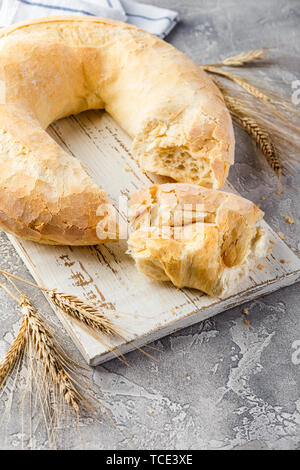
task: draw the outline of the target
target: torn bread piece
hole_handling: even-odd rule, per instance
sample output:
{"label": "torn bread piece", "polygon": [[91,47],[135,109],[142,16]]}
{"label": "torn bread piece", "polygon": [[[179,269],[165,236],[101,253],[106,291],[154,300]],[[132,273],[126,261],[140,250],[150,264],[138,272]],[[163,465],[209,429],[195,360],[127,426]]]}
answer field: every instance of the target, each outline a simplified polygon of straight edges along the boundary
{"label": "torn bread piece", "polygon": [[257,258],[261,257],[265,252],[264,231],[255,224],[263,218],[263,212],[253,203],[239,196],[190,184],[175,183],[171,184],[156,185],[133,195],[130,202],[130,216],[132,231],[128,241],[129,251],[135,260],[139,271],[156,280],[170,281],[179,288],[186,287],[195,288],[213,296],[222,296],[235,286],[238,279],[246,274]]}

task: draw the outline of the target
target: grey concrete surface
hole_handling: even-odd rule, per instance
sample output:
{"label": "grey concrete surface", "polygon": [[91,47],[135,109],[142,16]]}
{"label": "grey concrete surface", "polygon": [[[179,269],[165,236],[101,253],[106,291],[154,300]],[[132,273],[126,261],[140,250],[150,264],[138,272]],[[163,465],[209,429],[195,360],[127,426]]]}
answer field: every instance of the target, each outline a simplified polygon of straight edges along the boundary
{"label": "grey concrete surface", "polygon": [[[88,372],[96,387],[102,390],[104,401],[123,434],[130,437],[131,446],[138,449],[300,449],[300,366],[292,363],[293,342],[300,339],[300,301],[298,284],[282,290],[248,304],[250,326],[245,325],[241,307],[235,308],[202,323],[174,334],[155,343],[162,351],[155,353],[160,362],[153,362],[137,351],[127,355],[132,367],[127,367],[115,360]],[[300,50],[300,2],[296,0],[173,0],[153,0],[147,2],[180,10],[181,22],[167,39],[200,63],[214,62],[234,53],[264,46],[280,46],[280,54],[286,58],[280,65],[265,69],[260,76],[273,79],[279,89],[291,90],[291,82],[300,78],[299,54]],[[288,245],[300,251],[299,234],[299,174],[287,175],[283,178],[284,192],[280,195],[274,193],[278,187],[276,178],[265,173],[251,141],[241,130],[237,129],[236,163],[230,174],[230,180],[243,195],[260,204],[270,225],[285,234]],[[129,442],[106,419],[99,423],[85,417],[80,423],[80,438],[75,425],[58,431],[58,448],[65,449],[126,449]],[[17,399],[12,405],[9,428],[0,428],[0,448],[18,449],[23,438],[26,447],[47,448],[47,436],[41,429],[30,444],[26,431],[21,429],[19,405]],[[0,358],[4,355],[17,329],[19,316],[13,302],[0,290]],[[0,266],[28,279],[30,275],[3,233],[0,236]],[[31,289],[26,289],[47,318],[62,329],[42,294]],[[65,346],[75,359],[81,356],[66,335]],[[295,221],[294,225],[287,225],[280,213],[289,214]],[[0,406],[4,406],[5,397],[1,397]]]}

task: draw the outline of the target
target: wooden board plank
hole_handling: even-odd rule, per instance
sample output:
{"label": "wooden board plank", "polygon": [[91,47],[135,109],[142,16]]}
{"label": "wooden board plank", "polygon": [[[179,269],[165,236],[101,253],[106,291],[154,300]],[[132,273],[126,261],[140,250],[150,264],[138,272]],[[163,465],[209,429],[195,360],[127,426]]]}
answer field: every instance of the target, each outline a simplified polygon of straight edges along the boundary
{"label": "wooden board plank", "polygon": [[[191,289],[176,289],[169,283],[155,282],[138,273],[130,256],[126,254],[127,245],[125,240],[106,244],[100,247],[60,247],[39,245],[10,236],[10,239],[38,283],[49,288],[56,288],[93,302],[111,313],[124,312],[118,321],[127,325],[130,332],[130,340],[126,342],[118,341],[114,343],[122,353],[126,352],[182,328],[210,317],[231,307],[253,299],[300,280],[300,260],[271,229],[266,223],[262,221],[262,226],[271,240],[275,241],[274,249],[263,262],[265,269],[256,269],[238,285],[237,290],[224,299],[213,298]],[[126,220],[126,204],[119,205],[120,194],[125,199],[134,192],[164,179],[144,174],[130,155],[131,140],[109,115],[100,111],[92,111],[58,121],[49,128],[49,134],[72,155],[79,158],[97,183],[104,188],[123,219]],[[114,357],[115,352],[97,338],[56,310],[67,329],[89,364],[96,365]],[[234,190],[229,185],[225,189]]]}

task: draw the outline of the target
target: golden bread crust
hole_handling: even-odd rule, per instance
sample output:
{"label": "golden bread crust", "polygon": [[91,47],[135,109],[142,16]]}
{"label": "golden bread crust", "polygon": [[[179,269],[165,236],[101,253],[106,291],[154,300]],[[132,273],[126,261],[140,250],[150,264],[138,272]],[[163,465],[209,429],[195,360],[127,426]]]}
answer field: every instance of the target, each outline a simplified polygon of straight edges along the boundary
{"label": "golden bread crust", "polygon": [[[105,193],[94,184],[81,167],[77,160],[66,154],[44,131],[53,120],[89,109],[104,107],[134,139],[133,153],[145,170],[170,176],[180,181],[195,181],[207,186],[221,187],[227,176],[229,167],[233,162],[234,142],[231,120],[220,92],[204,72],[193,61],[170,45],[142,30],[119,22],[87,17],[54,17],[35,20],[3,29],[0,33],[0,160],[0,227],[19,236],[44,243],[54,243],[75,245],[100,243],[95,230],[103,217],[96,216],[97,207],[107,203]],[[113,217],[108,208],[105,217]]]}

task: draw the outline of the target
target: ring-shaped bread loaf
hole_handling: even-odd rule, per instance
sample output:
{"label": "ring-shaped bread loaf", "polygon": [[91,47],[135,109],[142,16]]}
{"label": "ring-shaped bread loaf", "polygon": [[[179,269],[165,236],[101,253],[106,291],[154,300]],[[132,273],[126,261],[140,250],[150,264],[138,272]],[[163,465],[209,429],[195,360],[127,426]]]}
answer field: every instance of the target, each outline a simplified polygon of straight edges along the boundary
{"label": "ring-shaped bread loaf", "polygon": [[[96,244],[118,237],[106,231],[113,213],[107,206],[107,197],[85,172],[80,163],[51,139],[46,130],[50,123],[60,118],[86,110],[103,108],[133,137],[133,154],[144,170],[171,177],[177,180],[217,188],[221,187],[227,176],[229,167],[233,163],[234,139],[231,119],[220,92],[203,70],[184,54],[162,40],[142,30],[120,22],[88,17],[51,17],[11,26],[0,31],[0,228],[21,237],[42,243],[78,245]],[[99,239],[96,228],[99,223],[104,235]]]}

